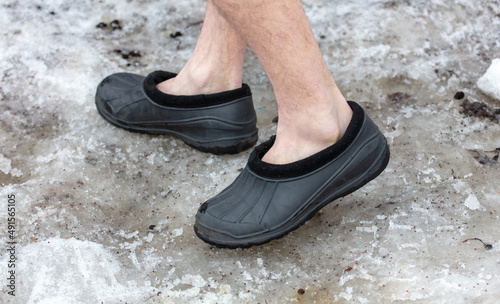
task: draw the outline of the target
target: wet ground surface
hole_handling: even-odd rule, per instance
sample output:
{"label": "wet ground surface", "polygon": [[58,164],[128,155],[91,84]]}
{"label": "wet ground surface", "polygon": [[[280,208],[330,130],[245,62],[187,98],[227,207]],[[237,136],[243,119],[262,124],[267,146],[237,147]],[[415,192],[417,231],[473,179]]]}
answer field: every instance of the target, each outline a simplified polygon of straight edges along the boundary
{"label": "wet ground surface", "polygon": [[[8,243],[8,195],[15,194],[16,220],[16,298],[9,295],[8,279],[1,280],[1,303],[453,303],[496,303],[500,297],[500,167],[498,159],[500,144],[499,101],[483,93],[476,84],[495,58],[500,57],[500,3],[496,1],[313,1],[303,1],[326,62],[346,97],[360,102],[391,143],[392,158],[386,170],[378,178],[356,192],[325,207],[304,226],[284,238],[259,247],[242,250],[216,250],[198,239],[193,231],[194,216],[199,205],[232,182],[246,162],[250,151],[231,156],[215,156],[195,151],[173,137],[134,134],[113,127],[98,115],[93,102],[96,85],[108,74],[125,71],[144,75],[158,68],[177,72],[190,55],[203,21],[204,3],[198,0],[178,1],[49,1],[26,4],[14,0],[1,2],[0,16],[0,136],[0,182],[4,208],[0,213],[2,247]],[[275,132],[276,105],[268,79],[254,55],[248,51],[243,80],[252,86],[262,142]],[[5,277],[10,256],[4,252],[0,259],[0,268]]]}

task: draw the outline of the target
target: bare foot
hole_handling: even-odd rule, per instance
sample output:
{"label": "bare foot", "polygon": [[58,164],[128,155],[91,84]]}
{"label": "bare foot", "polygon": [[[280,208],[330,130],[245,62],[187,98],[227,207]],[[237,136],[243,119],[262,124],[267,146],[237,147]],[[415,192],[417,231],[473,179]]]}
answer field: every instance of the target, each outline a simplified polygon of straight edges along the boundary
{"label": "bare foot", "polygon": [[319,112],[308,115],[298,115],[292,119],[285,120],[280,116],[275,143],[262,159],[265,162],[272,164],[288,164],[299,160],[304,159],[329,147],[338,141],[344,134],[349,124],[352,117],[352,110],[345,101],[339,104],[339,109],[329,114],[323,112]]}
{"label": "bare foot", "polygon": [[185,68],[175,77],[162,82],[157,85],[158,90],[164,93],[172,95],[187,95],[210,94],[236,89],[241,87],[241,76],[235,80],[234,77],[227,75],[221,75],[205,76],[210,73],[204,73],[201,71],[196,70],[192,72],[187,71],[189,67]]}

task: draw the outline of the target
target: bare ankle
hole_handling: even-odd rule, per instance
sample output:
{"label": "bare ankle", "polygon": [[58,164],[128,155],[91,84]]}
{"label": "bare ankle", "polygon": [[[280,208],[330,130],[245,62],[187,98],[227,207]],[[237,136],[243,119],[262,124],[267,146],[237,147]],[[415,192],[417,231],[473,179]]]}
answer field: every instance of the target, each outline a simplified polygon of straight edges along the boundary
{"label": "bare ankle", "polygon": [[163,93],[174,95],[186,95],[211,94],[231,90],[241,87],[241,81],[236,77],[227,76],[222,74],[214,75],[210,72],[196,71],[189,71],[185,68],[175,77],[167,80],[158,84],[157,87]]}
{"label": "bare ankle", "polygon": [[317,113],[317,115],[300,115],[292,119],[284,119],[280,118],[278,127],[276,140],[273,146],[264,156],[262,160],[269,163],[276,164],[285,164],[297,161],[308,157],[327,148],[335,143],[344,135],[352,117],[352,111],[346,103],[347,108],[341,106],[338,110],[326,115],[323,113]]}

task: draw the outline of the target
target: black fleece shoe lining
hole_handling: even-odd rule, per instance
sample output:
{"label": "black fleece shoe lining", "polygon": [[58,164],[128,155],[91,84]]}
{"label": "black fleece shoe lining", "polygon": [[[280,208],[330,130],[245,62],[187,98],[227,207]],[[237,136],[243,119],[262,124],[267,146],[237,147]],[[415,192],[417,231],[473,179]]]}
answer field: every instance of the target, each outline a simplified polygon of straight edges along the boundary
{"label": "black fleece shoe lining", "polygon": [[242,87],[237,89],[213,94],[187,95],[174,95],[166,94],[157,89],[156,85],[161,82],[176,76],[176,74],[174,73],[163,71],[155,71],[148,75],[144,80],[143,85],[144,93],[154,102],[160,105],[181,108],[190,108],[212,106],[222,104],[246,97],[251,96],[251,90],[247,84],[242,84]]}
{"label": "black fleece shoe lining", "polygon": [[335,158],[348,148],[357,136],[361,128],[364,121],[364,111],[359,105],[349,100],[349,104],[353,111],[353,115],[349,125],[345,133],[339,141],[331,146],[307,158],[289,164],[281,165],[270,164],[262,161],[262,158],[272,146],[275,140],[275,136],[255,148],[249,158],[248,165],[251,170],[260,176],[270,178],[288,178],[297,177],[313,171],[321,167]]}

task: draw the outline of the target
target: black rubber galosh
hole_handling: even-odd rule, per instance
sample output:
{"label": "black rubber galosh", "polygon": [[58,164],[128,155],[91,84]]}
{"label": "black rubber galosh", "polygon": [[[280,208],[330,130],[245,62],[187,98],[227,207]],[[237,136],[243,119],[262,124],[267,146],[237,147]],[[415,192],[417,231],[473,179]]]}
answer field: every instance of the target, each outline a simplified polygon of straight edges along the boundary
{"label": "black rubber galosh", "polygon": [[353,102],[349,102],[354,114],[346,133],[336,144],[308,158],[286,165],[275,165],[264,163],[261,159],[273,144],[274,138],[260,145],[253,151],[245,168],[232,184],[219,194],[201,205],[196,216],[194,228],[196,235],[209,244],[224,248],[244,248],[265,243],[281,237],[298,228],[314,215],[320,209],[335,199],[348,195],[379,175],[387,166],[390,156],[389,147],[386,140],[377,127],[360,106]]}
{"label": "black rubber galosh", "polygon": [[161,71],[156,71],[146,77],[129,73],[120,73],[111,75],[104,79],[98,86],[95,99],[97,110],[103,118],[118,127],[134,132],[153,134],[165,134],[174,136],[182,140],[190,146],[201,151],[216,154],[232,154],[240,152],[249,148],[257,142],[256,114],[254,108],[250,88],[245,84],[239,89],[214,94],[187,96],[175,96],[162,93],[156,88],[156,84],[160,82],[175,76],[175,74]]}

